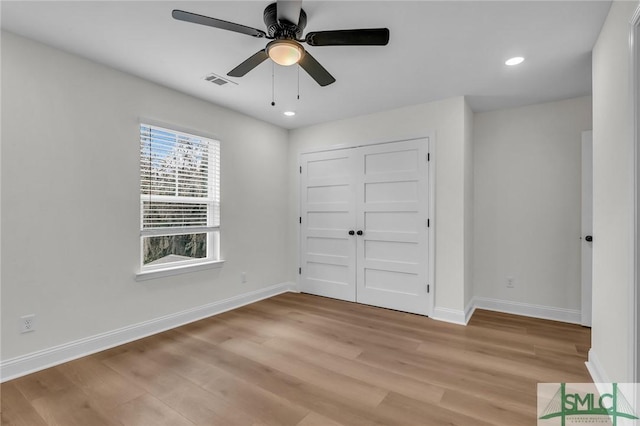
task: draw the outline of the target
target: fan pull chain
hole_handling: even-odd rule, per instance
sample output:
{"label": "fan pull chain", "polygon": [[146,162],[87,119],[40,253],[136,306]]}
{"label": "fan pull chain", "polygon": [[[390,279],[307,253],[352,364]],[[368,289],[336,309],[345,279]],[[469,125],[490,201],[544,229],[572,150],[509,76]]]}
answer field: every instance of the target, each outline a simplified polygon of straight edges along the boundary
{"label": "fan pull chain", "polygon": [[272,99],[271,106],[275,106],[275,66],[273,60],[272,62]]}
{"label": "fan pull chain", "polygon": [[297,70],[297,98],[299,101],[300,97],[300,67],[298,63]]}

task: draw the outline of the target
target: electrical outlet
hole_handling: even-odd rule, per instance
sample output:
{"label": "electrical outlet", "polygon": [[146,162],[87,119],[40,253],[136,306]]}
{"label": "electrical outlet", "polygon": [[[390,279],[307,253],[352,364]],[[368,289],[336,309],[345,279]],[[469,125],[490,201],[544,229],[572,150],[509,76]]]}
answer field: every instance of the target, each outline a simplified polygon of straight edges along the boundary
{"label": "electrical outlet", "polygon": [[35,331],[35,314],[29,314],[31,315],[27,315],[20,317],[19,323],[20,333],[25,333]]}
{"label": "electrical outlet", "polygon": [[514,288],[514,285],[515,281],[513,277],[507,277],[507,288]]}
{"label": "electrical outlet", "polygon": [[242,283],[246,283],[247,281],[246,272],[242,272],[241,275],[241,281]]}

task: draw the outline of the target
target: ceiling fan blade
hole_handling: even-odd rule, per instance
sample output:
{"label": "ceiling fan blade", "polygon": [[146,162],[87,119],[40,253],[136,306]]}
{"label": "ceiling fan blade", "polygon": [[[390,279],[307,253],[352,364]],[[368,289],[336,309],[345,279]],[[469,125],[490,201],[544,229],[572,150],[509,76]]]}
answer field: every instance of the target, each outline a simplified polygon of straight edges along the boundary
{"label": "ceiling fan blade", "polygon": [[312,46],[356,45],[387,45],[389,40],[389,30],[386,28],[376,28],[374,29],[362,29],[340,30],[312,32],[308,33],[305,39],[306,43]]}
{"label": "ceiling fan blade", "polygon": [[277,20],[281,22],[285,21],[298,26],[301,10],[302,0],[277,0],[277,4],[276,8],[277,12]]}
{"label": "ceiling fan blade", "polygon": [[302,58],[298,63],[320,86],[326,86],[335,82],[336,80],[312,55],[305,51],[305,52]]}
{"label": "ceiling fan blade", "polygon": [[233,77],[241,77],[245,75],[256,67],[268,58],[268,56],[265,50],[261,50],[256,53],[243,62],[228,73],[227,75]]}
{"label": "ceiling fan blade", "polygon": [[203,25],[249,35],[254,37],[261,38],[266,37],[266,33],[261,30],[230,22],[197,14],[180,10],[172,10],[172,16],[174,19]]}

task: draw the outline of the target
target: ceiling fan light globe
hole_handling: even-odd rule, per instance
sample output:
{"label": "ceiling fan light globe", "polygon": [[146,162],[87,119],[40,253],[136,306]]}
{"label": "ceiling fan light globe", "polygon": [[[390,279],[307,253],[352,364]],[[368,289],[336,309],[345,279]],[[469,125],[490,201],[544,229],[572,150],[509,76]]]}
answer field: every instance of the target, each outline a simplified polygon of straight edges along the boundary
{"label": "ceiling fan light globe", "polygon": [[276,63],[283,66],[288,66],[296,64],[302,57],[304,53],[303,47],[298,43],[292,40],[276,40],[269,43],[266,50],[269,57]]}

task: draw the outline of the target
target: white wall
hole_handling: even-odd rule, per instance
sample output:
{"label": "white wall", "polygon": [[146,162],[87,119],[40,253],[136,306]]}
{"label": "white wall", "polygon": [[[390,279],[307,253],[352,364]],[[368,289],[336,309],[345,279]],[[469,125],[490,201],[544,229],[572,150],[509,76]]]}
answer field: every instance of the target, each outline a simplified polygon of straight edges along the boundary
{"label": "white wall", "polygon": [[465,263],[464,268],[465,272],[464,283],[464,304],[466,310],[474,297],[473,272],[473,233],[474,225],[473,221],[474,213],[474,143],[473,139],[474,119],[474,114],[469,105],[465,103],[464,116],[465,125],[464,130],[464,203],[465,207],[464,212],[464,231]]}
{"label": "white wall", "polygon": [[[573,99],[518,108],[475,114],[474,131],[475,164],[474,173],[475,194],[474,213],[474,282],[475,296],[509,302],[516,302],[562,309],[579,310],[581,297],[580,263],[581,209],[581,132],[591,129],[591,97]],[[514,288],[506,288],[507,277],[514,277]]]}
{"label": "white wall", "polygon": [[631,345],[629,330],[633,320],[630,299],[633,282],[633,157],[632,122],[630,114],[631,100],[629,49],[630,20],[638,2],[614,1],[593,51],[593,130],[594,164],[593,186],[594,194],[593,292],[592,347],[590,361],[592,372],[594,368],[607,379],[620,382],[633,381],[630,355]]}
{"label": "white wall", "polygon": [[[2,360],[228,298],[285,281],[288,222],[287,134],[285,130],[11,34],[2,33],[2,307]],[[212,135],[221,140],[222,254],[227,263],[221,268],[142,282],[133,281],[139,262],[139,117],[147,118]],[[37,332],[18,334],[18,316],[32,313],[37,315]],[[248,283],[241,284],[240,271],[247,271]]]}
{"label": "white wall", "polygon": [[298,170],[300,153],[323,147],[339,145],[360,144],[375,142],[403,140],[428,135],[431,131],[436,133],[436,149],[432,154],[436,165],[435,214],[435,302],[435,306],[461,312],[464,308],[465,271],[465,169],[471,163],[465,163],[465,113],[466,103],[463,96],[440,101],[402,108],[290,131],[289,170],[289,209],[291,261],[289,266],[290,280],[296,279],[299,254],[297,218],[299,214],[299,177]]}

